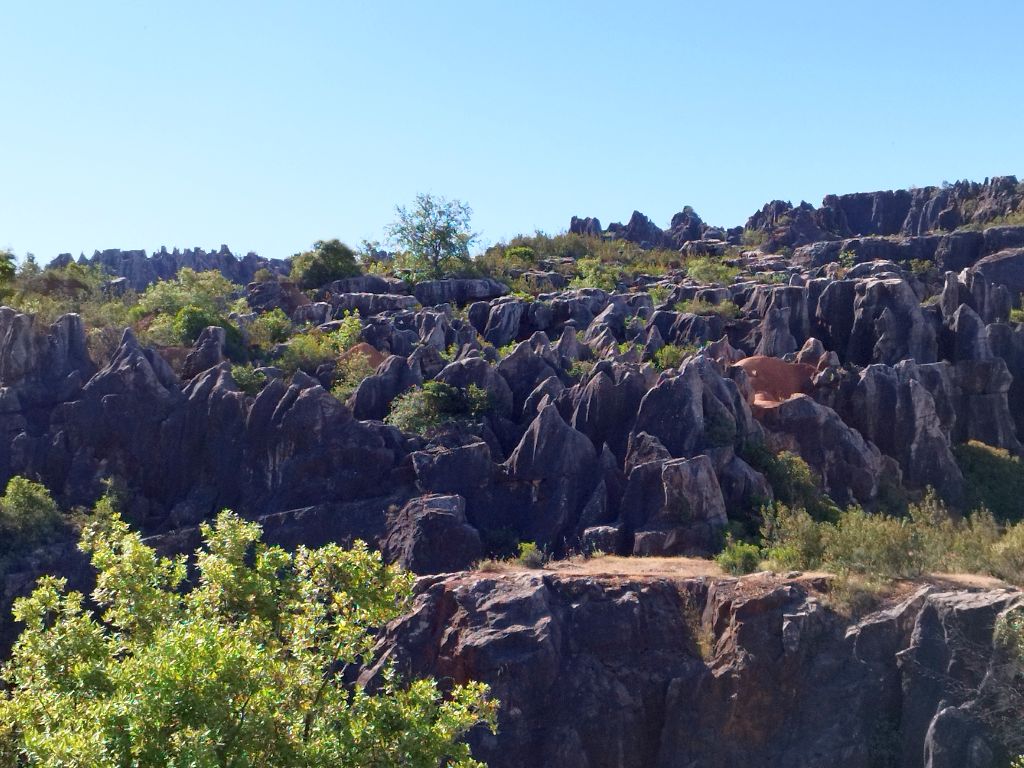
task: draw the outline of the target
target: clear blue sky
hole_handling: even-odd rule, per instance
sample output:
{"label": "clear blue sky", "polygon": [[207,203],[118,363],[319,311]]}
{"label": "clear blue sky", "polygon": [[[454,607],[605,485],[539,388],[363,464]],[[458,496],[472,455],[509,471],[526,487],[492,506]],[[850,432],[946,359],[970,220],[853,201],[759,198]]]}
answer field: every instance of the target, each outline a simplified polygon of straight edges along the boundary
{"label": "clear blue sky", "polygon": [[665,227],[672,213],[691,203],[708,222],[735,226],[770,198],[819,201],[828,192],[864,191],[1006,174],[1024,175],[1024,66],[1020,46],[1024,7],[1021,0],[841,2],[560,2],[549,0],[441,2],[187,2],[0,0],[0,34],[4,53],[0,76],[0,245],[47,260],[59,253],[109,248],[217,247],[284,257],[320,238],[380,238],[397,205],[424,191],[462,199],[474,206],[474,226],[491,242],[522,232],[564,230],[573,214],[625,221],[635,207]]}

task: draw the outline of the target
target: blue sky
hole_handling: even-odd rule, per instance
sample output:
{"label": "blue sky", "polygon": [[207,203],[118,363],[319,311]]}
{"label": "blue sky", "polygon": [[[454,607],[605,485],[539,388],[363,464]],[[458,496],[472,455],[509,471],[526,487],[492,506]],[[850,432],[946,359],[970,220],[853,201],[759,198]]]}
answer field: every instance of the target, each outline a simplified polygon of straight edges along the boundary
{"label": "blue sky", "polygon": [[463,199],[475,208],[474,226],[491,242],[522,232],[563,230],[573,214],[598,216],[606,224],[641,209],[662,226],[687,203],[711,223],[735,226],[770,198],[819,201],[825,193],[873,190],[1024,172],[1024,64],[1019,53],[1024,6],[1019,0],[806,2],[437,2],[71,2],[0,0],[0,28],[4,53],[0,79],[0,245],[47,260],[59,253],[109,248],[218,247],[284,257],[320,238],[380,238],[397,205],[423,191]]}

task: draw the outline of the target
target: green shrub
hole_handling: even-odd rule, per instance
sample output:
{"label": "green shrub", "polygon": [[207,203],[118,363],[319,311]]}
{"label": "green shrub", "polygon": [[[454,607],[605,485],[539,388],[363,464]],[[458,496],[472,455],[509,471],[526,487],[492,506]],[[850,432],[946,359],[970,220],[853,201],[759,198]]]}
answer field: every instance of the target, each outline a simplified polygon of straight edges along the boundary
{"label": "green shrub", "polygon": [[653,286],[649,286],[647,290],[655,307],[662,305],[667,301],[672,292],[672,287],[661,285],[655,285]]}
{"label": "green shrub", "polygon": [[597,258],[583,258],[576,262],[578,276],[570,282],[570,288],[596,288],[610,292],[616,291],[617,276],[618,271],[605,265]]}
{"label": "green shrub", "polygon": [[529,267],[534,265],[536,260],[536,254],[533,248],[525,245],[508,247],[504,253],[504,258],[509,265],[524,267]]}
{"label": "green shrub", "polygon": [[745,228],[742,234],[742,244],[751,247],[756,247],[762,245],[768,238],[768,233],[764,231],[750,228]]}
{"label": "green shrub", "polygon": [[674,306],[674,311],[681,313],[686,313],[698,315],[717,315],[726,319],[736,319],[740,314],[740,309],[735,303],[729,300],[725,300],[717,304],[701,299],[692,299],[679,302]]}
{"label": "green shrub", "polygon": [[362,322],[358,310],[346,311],[343,314],[338,328],[332,335],[337,345],[339,345],[339,351],[343,351],[349,349],[360,341],[362,333]]}
{"label": "green shrub", "polygon": [[578,380],[583,380],[589,375],[595,364],[593,361],[578,360],[574,360],[571,365],[568,371],[569,375]]}
{"label": "green shrub", "polygon": [[175,314],[172,323],[172,331],[176,340],[186,346],[194,343],[205,328],[222,324],[222,320],[218,314],[194,305],[186,305]]}
{"label": "green shrub", "polygon": [[375,368],[370,362],[369,356],[361,352],[351,353],[340,360],[336,368],[333,379],[332,394],[342,402],[346,402],[359,386],[362,381],[375,373]]}
{"label": "green shrub", "polygon": [[1024,523],[1018,523],[1007,530],[1001,539],[992,546],[990,564],[992,573],[998,577],[1017,585],[1024,585]]}
{"label": "green shrub", "polygon": [[754,544],[736,541],[729,537],[723,550],[715,558],[716,562],[727,572],[734,575],[748,574],[756,571],[760,563],[760,549]]}
{"label": "green shrub", "polygon": [[493,408],[489,393],[475,385],[471,385],[465,390],[437,381],[428,381],[420,388],[416,388],[398,396],[392,403],[390,411],[385,421],[405,432],[424,434],[437,429],[445,424],[465,420],[477,420]]}
{"label": "green shrub", "polygon": [[906,518],[895,518],[878,514],[872,515],[859,508],[853,507],[843,513],[836,524],[824,524],[823,535],[825,552],[824,557],[831,567],[841,572],[854,572],[889,578],[918,576],[923,572],[926,564],[919,528]]}
{"label": "green shrub", "polygon": [[311,250],[293,256],[290,277],[302,290],[318,288],[331,282],[359,275],[360,271],[354,251],[338,239],[316,241]]}
{"label": "green shrub", "polygon": [[173,279],[157,282],[149,286],[139,298],[139,302],[135,312],[138,317],[153,314],[174,315],[185,306],[195,306],[211,314],[218,315],[227,311],[230,297],[240,291],[241,287],[232,283],[217,270],[197,272],[189,268],[182,268]]}
{"label": "green shrub", "polygon": [[763,510],[763,522],[761,534],[766,550],[766,558],[781,570],[798,569],[815,569],[821,565],[824,554],[824,544],[821,524],[815,522],[805,509],[778,503]]}
{"label": "green shrub", "polygon": [[1008,451],[975,441],[955,446],[953,452],[965,480],[965,486],[967,507],[972,509],[984,506],[992,512],[998,520],[1015,522],[1024,518],[1024,465],[1018,457],[1011,456]]}
{"label": "green shrub", "polygon": [[287,373],[293,373],[298,369],[314,375],[319,366],[337,359],[340,354],[353,346],[359,341],[362,327],[358,311],[350,313],[346,312],[337,330],[326,332],[315,328],[291,338],[276,362]]}
{"label": "green shrub", "polygon": [[992,547],[1000,540],[1000,529],[991,513],[983,508],[962,519],[955,517],[934,491],[930,489],[919,503],[908,505],[908,515],[919,533],[919,548],[925,565],[929,570],[974,573],[991,572]]}
{"label": "green shrub", "polygon": [[250,344],[261,349],[268,349],[274,345],[287,341],[292,332],[293,328],[290,318],[279,307],[258,316],[250,325],[249,330]]}
{"label": "green shrub", "polygon": [[937,276],[937,270],[933,261],[925,259],[912,259],[909,264],[910,270],[912,274],[919,278],[925,278]]}
{"label": "green shrub", "polygon": [[700,352],[700,347],[693,345],[682,345],[668,344],[655,351],[652,361],[655,367],[661,371],[680,367],[685,359]]}
{"label": "green shrub", "polygon": [[242,392],[252,396],[258,395],[263,388],[266,382],[266,378],[265,374],[256,370],[250,363],[249,365],[236,365],[231,368],[232,377]]}
{"label": "green shrub", "polygon": [[23,553],[47,541],[58,529],[62,521],[58,507],[44,486],[19,476],[15,476],[10,479],[0,500],[0,559]]}
{"label": "green shrub", "polygon": [[701,256],[688,260],[685,266],[687,276],[699,283],[729,285],[739,273],[739,269],[727,265],[719,259],[706,256]]}
{"label": "green shrub", "polygon": [[518,547],[518,553],[517,562],[525,567],[533,569],[543,568],[549,560],[547,553],[533,542],[521,542]]}
{"label": "green shrub", "polygon": [[23,628],[0,681],[0,766],[153,766],[305,768],[330,765],[392,767],[478,765],[463,737],[478,724],[495,732],[497,707],[483,684],[439,685],[430,679],[403,680],[395,665],[383,662],[377,687],[354,686],[345,671],[360,660],[370,658],[381,628],[411,606],[413,579],[358,542],[348,551],[335,544],[291,552],[262,542],[262,528],[226,511],[200,529],[203,544],[187,557],[162,558],[115,513],[103,511],[100,504],[78,547],[95,568],[97,588],[88,604],[81,593],[67,590],[66,580],[44,575],[31,595],[17,599],[12,612]]}
{"label": "green shrub", "polygon": [[744,445],[742,452],[743,458],[765,476],[771,486],[776,500],[788,505],[803,508],[816,520],[836,520],[841,512],[835,504],[821,489],[819,479],[804,460],[799,456],[786,450],[774,455],[763,443]]}

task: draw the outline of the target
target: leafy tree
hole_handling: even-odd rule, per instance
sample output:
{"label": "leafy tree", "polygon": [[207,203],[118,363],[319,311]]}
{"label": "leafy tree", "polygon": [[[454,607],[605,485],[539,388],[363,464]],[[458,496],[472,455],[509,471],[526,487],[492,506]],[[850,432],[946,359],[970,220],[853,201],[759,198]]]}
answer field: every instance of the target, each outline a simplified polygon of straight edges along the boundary
{"label": "leafy tree", "polygon": [[152,314],[161,314],[174,315],[185,306],[192,305],[213,314],[219,314],[227,311],[230,296],[240,291],[240,286],[233,284],[217,270],[199,272],[187,267],[180,270],[174,279],[159,281],[150,285],[139,298],[137,313],[141,315]]}
{"label": "leafy tree", "polygon": [[374,642],[372,629],[397,616],[406,607],[413,578],[386,565],[361,543],[347,551],[335,545],[291,552],[260,542],[261,528],[224,511],[213,525],[202,525],[205,546],[195,553],[196,587],[186,591],[186,560],[161,558],[122,521],[105,498],[80,542],[99,574],[92,597],[100,612],[96,616],[85,607],[83,595],[67,591],[64,579],[44,577],[32,595],[16,602],[15,617],[26,625],[3,672],[8,688],[0,697],[0,765],[106,768],[222,768],[356,766],[427,768],[478,766],[460,738],[478,722],[494,727],[496,707],[483,684],[456,685],[446,699],[429,679],[402,684],[392,668],[385,669],[377,692],[344,682],[344,668],[370,656]]}
{"label": "leafy tree", "polygon": [[311,250],[293,256],[290,278],[303,289],[311,289],[318,288],[333,281],[359,275],[360,271],[354,251],[337,239],[315,241]]}
{"label": "leafy tree", "polygon": [[16,271],[15,260],[15,256],[13,252],[4,249],[0,249],[0,285],[5,285],[9,283],[14,279]]}
{"label": "leafy tree", "polygon": [[180,343],[187,345],[193,344],[205,328],[212,325],[221,325],[222,321],[218,314],[191,304],[183,307],[175,314],[172,324],[173,331]]}
{"label": "leafy tree", "polygon": [[20,476],[14,476],[8,482],[4,494],[0,499],[0,559],[29,549],[42,543],[57,530],[61,522],[61,516],[58,507],[44,486]]}
{"label": "leafy tree", "polygon": [[398,218],[388,229],[388,235],[410,258],[414,268],[423,270],[428,276],[435,278],[470,267],[469,247],[478,235],[470,231],[472,209],[464,202],[423,194],[416,196],[413,208],[395,207]]}
{"label": "leafy tree", "polygon": [[436,380],[425,382],[421,388],[415,388],[396,397],[385,420],[402,431],[423,434],[449,423],[464,420],[478,420],[493,409],[494,405],[488,392],[472,383],[466,390]]}
{"label": "leafy tree", "polygon": [[267,349],[278,343],[282,343],[288,339],[292,331],[292,324],[290,319],[279,307],[274,309],[259,316],[249,326],[250,343],[257,347]]}

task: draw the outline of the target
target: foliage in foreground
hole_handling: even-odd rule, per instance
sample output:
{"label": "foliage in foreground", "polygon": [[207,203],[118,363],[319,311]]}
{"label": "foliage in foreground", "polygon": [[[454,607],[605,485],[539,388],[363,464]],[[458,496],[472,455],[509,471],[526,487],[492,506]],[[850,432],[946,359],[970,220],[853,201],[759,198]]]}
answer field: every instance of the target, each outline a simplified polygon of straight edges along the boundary
{"label": "foliage in foreground", "polygon": [[9,688],[0,700],[0,765],[166,768],[238,768],[342,765],[425,768],[477,766],[461,738],[478,722],[494,727],[496,707],[483,684],[458,685],[444,698],[432,680],[417,680],[405,686],[389,668],[377,693],[343,682],[344,667],[369,657],[373,644],[372,630],[398,615],[407,604],[412,578],[387,566],[361,543],[347,551],[335,545],[289,552],[260,542],[261,528],[226,511],[202,530],[206,546],[196,552],[197,586],[185,592],[186,560],[160,558],[119,517],[105,498],[79,544],[99,573],[93,598],[101,613],[90,614],[80,593],[66,592],[64,579],[45,577],[31,596],[17,601],[14,616],[26,626],[2,675]]}

